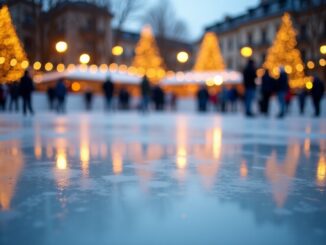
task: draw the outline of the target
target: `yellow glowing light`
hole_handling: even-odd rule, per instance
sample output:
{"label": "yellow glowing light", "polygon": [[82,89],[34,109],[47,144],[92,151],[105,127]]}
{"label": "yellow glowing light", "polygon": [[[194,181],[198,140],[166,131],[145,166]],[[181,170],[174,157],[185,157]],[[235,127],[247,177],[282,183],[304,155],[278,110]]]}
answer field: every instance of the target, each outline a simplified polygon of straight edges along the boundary
{"label": "yellow glowing light", "polygon": [[112,54],[115,56],[121,56],[123,54],[124,50],[122,46],[118,45],[112,48]]}
{"label": "yellow glowing light", "polygon": [[112,63],[111,65],[110,63],[109,69],[112,71],[116,71],[118,69],[118,65],[116,63]]}
{"label": "yellow glowing light", "polygon": [[102,71],[104,73],[108,71],[108,67],[107,64],[101,64],[99,68],[101,73]]}
{"label": "yellow glowing light", "polygon": [[252,48],[247,46],[246,47],[242,47],[240,51],[241,55],[246,58],[248,58],[252,56],[253,52]]}
{"label": "yellow glowing light", "polygon": [[310,81],[306,83],[306,87],[309,91],[310,90],[313,88],[313,83]]}
{"label": "yellow glowing light", "polygon": [[47,71],[51,71],[53,68],[53,64],[49,62],[45,64],[45,70]]}
{"label": "yellow glowing light", "polygon": [[21,66],[23,69],[27,69],[29,65],[29,62],[27,60],[23,60],[25,61],[22,61]]}
{"label": "yellow glowing light", "polygon": [[98,69],[97,65],[93,64],[88,68],[90,68],[90,72],[95,73],[96,73]]}
{"label": "yellow glowing light", "polygon": [[321,156],[318,163],[317,167],[317,171],[316,176],[317,184],[320,186],[325,186],[326,182],[326,160],[324,156]]}
{"label": "yellow glowing light", "polygon": [[126,72],[128,69],[129,68],[125,65],[123,64],[119,66],[119,71],[122,72]]}
{"label": "yellow glowing light", "polygon": [[319,65],[323,67],[326,66],[326,60],[322,58],[322,59],[319,60]]}
{"label": "yellow glowing light", "polygon": [[288,65],[286,65],[285,68],[284,68],[286,73],[291,74],[292,72],[292,67]]}
{"label": "yellow glowing light", "polygon": [[12,67],[17,65],[17,61],[14,57],[14,59],[11,59],[10,62],[10,66],[12,66]]}
{"label": "yellow glowing light", "polygon": [[214,84],[218,86],[222,85],[223,83],[223,78],[220,76],[215,76],[213,80],[214,80]]}
{"label": "yellow glowing light", "polygon": [[89,63],[90,61],[90,57],[87,53],[83,53],[82,55],[81,53],[79,60],[81,64],[85,64],[85,65]]}
{"label": "yellow glowing light", "polygon": [[67,169],[67,160],[66,155],[64,151],[62,151],[58,152],[58,153],[56,161],[56,166],[59,170],[63,170]]}
{"label": "yellow glowing light", "polygon": [[210,87],[215,85],[215,83],[214,79],[209,79],[207,80],[206,81],[206,85]]}
{"label": "yellow glowing light", "polygon": [[59,72],[63,72],[65,69],[65,65],[63,64],[58,64],[57,67],[57,71]]}
{"label": "yellow glowing light", "polygon": [[258,68],[256,73],[258,77],[262,77],[264,75],[265,71],[264,69],[260,68],[259,70]]}
{"label": "yellow glowing light", "polygon": [[67,67],[68,72],[69,71],[73,71],[75,69],[75,65],[73,64],[69,64]]}
{"label": "yellow glowing light", "polygon": [[307,63],[307,67],[310,69],[314,69],[315,65],[316,64],[312,61],[308,61]]}
{"label": "yellow glowing light", "polygon": [[33,65],[33,69],[36,70],[40,70],[42,65],[41,64],[39,61],[36,61]]}
{"label": "yellow glowing light", "polygon": [[5,60],[5,57],[0,57],[0,64],[4,64]]}
{"label": "yellow glowing light", "polygon": [[68,47],[67,43],[63,41],[58,41],[60,42],[57,42],[55,47],[57,52],[62,53],[64,53],[68,48]]}
{"label": "yellow glowing light", "polygon": [[326,54],[326,45],[322,45],[320,48],[320,53],[322,54]]}
{"label": "yellow glowing light", "polygon": [[81,87],[80,83],[76,82],[73,82],[71,86],[72,91],[76,92],[80,91]]}
{"label": "yellow glowing light", "polygon": [[304,69],[304,68],[302,64],[298,64],[296,65],[296,69],[298,72],[302,72]]}
{"label": "yellow glowing light", "polygon": [[182,63],[186,63],[189,59],[189,54],[187,52],[183,51],[182,51],[177,54],[177,58],[178,62]]}

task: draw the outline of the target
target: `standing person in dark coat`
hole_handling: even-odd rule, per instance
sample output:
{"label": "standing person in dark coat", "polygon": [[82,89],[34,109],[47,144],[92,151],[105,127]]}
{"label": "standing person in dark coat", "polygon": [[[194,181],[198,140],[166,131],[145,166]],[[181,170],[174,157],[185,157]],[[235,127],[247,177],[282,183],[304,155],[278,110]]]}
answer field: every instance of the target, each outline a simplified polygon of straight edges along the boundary
{"label": "standing person in dark coat", "polygon": [[313,100],[313,104],[315,112],[315,117],[319,117],[320,115],[320,103],[323,97],[325,89],[325,87],[323,83],[319,78],[317,75],[315,75],[313,81],[313,86],[311,90],[311,95]]}
{"label": "standing person in dark coat", "polygon": [[25,71],[24,75],[21,79],[20,84],[20,90],[23,101],[23,114],[26,115],[28,111],[33,115],[34,113],[32,106],[32,93],[34,90],[34,84],[32,79],[30,76],[28,71]]}
{"label": "standing person in dark coat", "polygon": [[150,83],[147,77],[148,76],[144,76],[142,81],[140,85],[140,90],[142,98],[141,99],[141,109],[143,112],[147,112],[148,110],[150,99],[151,92],[151,88]]}
{"label": "standing person in dark coat", "polygon": [[286,110],[286,96],[289,91],[289,88],[288,77],[283,67],[280,70],[280,75],[276,82],[276,89],[279,105],[279,110],[278,118],[282,118],[285,116]]}
{"label": "standing person in dark coat", "polygon": [[19,110],[19,97],[20,93],[19,84],[16,80],[14,83],[10,85],[9,92],[10,96],[9,107],[9,111],[12,111],[14,106],[14,109],[17,113]]}
{"label": "standing person in dark coat", "polygon": [[49,110],[54,110],[55,105],[56,93],[55,88],[51,86],[51,87],[48,88],[47,92],[47,96],[48,100]]}
{"label": "standing person in dark coat", "polygon": [[261,111],[264,115],[268,116],[269,112],[269,107],[270,99],[273,93],[274,89],[275,81],[270,75],[268,70],[265,70],[265,72],[262,78],[261,91],[262,100],[261,101]]}
{"label": "standing person in dark coat", "polygon": [[255,80],[257,76],[256,74],[256,70],[254,61],[251,58],[243,72],[243,79],[245,91],[245,110],[246,116],[251,117],[253,117],[254,116],[252,112],[252,104],[255,96],[255,92],[256,86]]}
{"label": "standing person in dark coat", "polygon": [[303,115],[305,110],[305,106],[307,94],[307,90],[304,88],[303,88],[299,90],[297,96],[298,97],[299,109],[300,115]]}
{"label": "standing person in dark coat", "polygon": [[112,108],[112,101],[114,94],[114,85],[111,79],[108,77],[106,81],[104,82],[103,86],[103,90],[105,98],[105,109],[107,110],[111,110]]}
{"label": "standing person in dark coat", "polygon": [[92,89],[87,88],[84,97],[85,95],[84,99],[85,97],[85,107],[87,111],[90,111],[92,108],[93,94],[91,90]]}
{"label": "standing person in dark coat", "polygon": [[57,112],[60,113],[64,113],[65,111],[65,101],[67,90],[66,85],[65,87],[64,81],[63,79],[59,79],[56,85],[55,90],[55,95],[57,99]]}
{"label": "standing person in dark coat", "polygon": [[128,91],[124,88],[122,88],[119,92],[119,105],[120,109],[124,110],[128,110],[129,109],[130,95]]}
{"label": "standing person in dark coat", "polygon": [[207,111],[207,105],[209,98],[209,94],[207,89],[205,85],[201,85],[200,89],[198,90],[197,95],[198,108],[199,112],[203,112]]}

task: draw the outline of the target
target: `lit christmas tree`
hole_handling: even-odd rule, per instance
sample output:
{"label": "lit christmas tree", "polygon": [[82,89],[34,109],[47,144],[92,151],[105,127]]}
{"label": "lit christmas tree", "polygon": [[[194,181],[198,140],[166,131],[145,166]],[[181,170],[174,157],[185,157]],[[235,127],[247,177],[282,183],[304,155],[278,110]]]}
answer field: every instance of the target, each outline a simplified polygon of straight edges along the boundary
{"label": "lit christmas tree", "polygon": [[135,56],[133,62],[133,66],[137,68],[139,74],[143,75],[146,74],[151,81],[157,81],[165,76],[164,66],[164,62],[159,53],[159,49],[158,48],[150,26],[145,26],[142,31],[140,39],[136,46],[135,51]]}
{"label": "lit christmas tree", "polygon": [[293,26],[290,15],[286,12],[282,18],[282,22],[272,46],[269,48],[264,65],[263,66],[270,71],[270,74],[275,78],[277,78],[279,74],[279,68],[283,66],[287,74],[288,72],[290,87],[293,88],[298,88],[304,86],[305,82],[304,67],[301,57],[300,51],[296,48],[297,44],[296,37],[296,32]]}
{"label": "lit christmas tree", "polygon": [[219,41],[215,33],[211,32],[209,32],[205,34],[205,35],[201,45],[200,48],[194,68],[195,71],[213,71],[224,70],[225,68],[224,62],[221,53],[219,45]]}
{"label": "lit christmas tree", "polygon": [[24,50],[16,33],[16,31],[12,22],[8,8],[5,4],[0,10],[0,72],[0,82],[9,82],[17,80],[23,75],[24,71],[28,66],[28,62]]}

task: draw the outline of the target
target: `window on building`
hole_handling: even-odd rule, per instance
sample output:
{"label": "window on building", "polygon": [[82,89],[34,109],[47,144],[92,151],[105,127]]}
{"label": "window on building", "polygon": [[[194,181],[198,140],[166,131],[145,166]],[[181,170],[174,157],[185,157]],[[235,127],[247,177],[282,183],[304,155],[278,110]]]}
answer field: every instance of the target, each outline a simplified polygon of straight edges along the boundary
{"label": "window on building", "polygon": [[286,0],[279,0],[279,9],[282,10],[286,7]]}
{"label": "window on building", "polygon": [[252,45],[253,41],[253,36],[251,32],[250,31],[247,35],[247,41],[248,45]]}
{"label": "window on building", "polygon": [[263,7],[263,13],[266,14],[269,12],[270,6],[267,2]]}
{"label": "window on building", "polygon": [[229,51],[233,50],[233,42],[231,41],[234,41],[230,38],[228,41],[228,49]]}
{"label": "window on building", "polygon": [[268,42],[267,37],[267,32],[265,28],[263,28],[261,32],[261,42],[262,44],[266,44]]}

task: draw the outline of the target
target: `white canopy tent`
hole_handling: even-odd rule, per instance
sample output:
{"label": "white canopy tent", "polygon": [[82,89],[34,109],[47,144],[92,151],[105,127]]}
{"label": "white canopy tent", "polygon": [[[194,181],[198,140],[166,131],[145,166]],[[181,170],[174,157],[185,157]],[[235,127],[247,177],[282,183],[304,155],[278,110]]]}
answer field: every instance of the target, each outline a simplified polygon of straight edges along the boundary
{"label": "white canopy tent", "polygon": [[138,75],[129,73],[126,71],[103,71],[99,70],[83,69],[76,67],[75,69],[67,70],[60,72],[50,72],[42,74],[38,74],[34,76],[35,82],[39,84],[44,83],[56,81],[59,79],[75,80],[93,82],[104,82],[109,76],[112,81],[123,84],[127,84],[136,85],[141,82],[142,77]]}
{"label": "white canopy tent", "polygon": [[199,72],[195,71],[179,72],[172,76],[169,76],[164,79],[163,80],[161,84],[164,85],[179,85],[196,84],[200,85],[201,84],[213,85],[232,84],[234,85],[239,84],[242,82],[242,74],[236,71],[229,70],[225,70],[223,71],[219,71]]}

